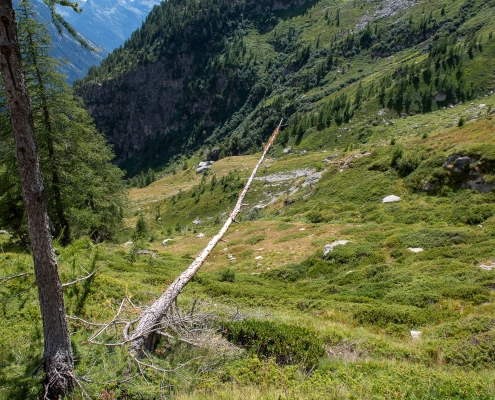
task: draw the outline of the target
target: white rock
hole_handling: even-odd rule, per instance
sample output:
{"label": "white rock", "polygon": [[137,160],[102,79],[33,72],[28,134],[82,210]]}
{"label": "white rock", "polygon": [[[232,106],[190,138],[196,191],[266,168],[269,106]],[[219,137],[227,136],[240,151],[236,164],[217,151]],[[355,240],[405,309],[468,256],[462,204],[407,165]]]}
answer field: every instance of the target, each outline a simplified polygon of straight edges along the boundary
{"label": "white rock", "polygon": [[200,162],[197,167],[196,172],[198,174],[202,173],[210,169],[213,163],[213,161],[203,161],[205,162]]}
{"label": "white rock", "polygon": [[8,231],[4,230],[0,230],[0,234],[8,235],[9,234]]}
{"label": "white rock", "polygon": [[305,228],[300,228],[299,231],[305,231]]}
{"label": "white rock", "polygon": [[400,197],[393,195],[389,195],[382,199],[382,203],[389,203],[398,202],[402,199]]}
{"label": "white rock", "polygon": [[409,247],[408,250],[414,253],[419,253],[424,251],[424,249],[420,247],[416,248]]}
{"label": "white rock", "polygon": [[289,154],[291,151],[292,150],[291,146],[288,147],[283,150],[284,155],[285,154]]}
{"label": "white rock", "polygon": [[264,258],[262,256],[258,256],[254,258],[257,260],[261,260]]}
{"label": "white rock", "polygon": [[326,258],[329,253],[333,251],[333,249],[337,246],[344,245],[350,242],[351,241],[345,240],[339,240],[326,245],[325,246],[323,252],[323,258]]}
{"label": "white rock", "polygon": [[193,220],[193,224],[197,225],[202,223],[204,221],[202,220],[197,217],[196,217],[194,221]]}
{"label": "white rock", "polygon": [[174,239],[169,238],[167,239],[166,239],[162,241],[162,245],[165,246],[169,244],[169,242],[170,242]]}
{"label": "white rock", "polygon": [[418,339],[420,338],[422,333],[421,331],[417,331],[411,330],[410,333],[412,338],[414,339]]}
{"label": "white rock", "polygon": [[196,237],[199,238],[204,238],[205,236],[205,234],[203,233],[198,234]]}
{"label": "white rock", "polygon": [[483,269],[484,270],[491,271],[489,270],[495,269],[495,264],[482,264],[478,266],[480,267],[479,268]]}
{"label": "white rock", "polygon": [[481,104],[480,103],[479,108],[483,108],[486,107],[486,104]]}
{"label": "white rock", "polygon": [[133,244],[133,242],[132,241],[128,241],[123,245],[127,246]]}

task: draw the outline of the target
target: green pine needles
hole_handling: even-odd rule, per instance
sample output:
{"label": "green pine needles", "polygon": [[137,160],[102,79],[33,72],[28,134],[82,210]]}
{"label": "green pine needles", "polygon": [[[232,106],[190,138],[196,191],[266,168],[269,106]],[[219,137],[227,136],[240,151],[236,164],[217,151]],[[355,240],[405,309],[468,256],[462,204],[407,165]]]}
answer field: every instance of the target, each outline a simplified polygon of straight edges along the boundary
{"label": "green pine needles", "polygon": [[[126,197],[122,171],[111,164],[114,153],[102,135],[97,131],[82,102],[65,82],[64,76],[57,71],[61,63],[49,56],[51,41],[44,26],[36,21],[34,12],[27,0],[23,0],[18,11],[19,37],[28,87],[32,102],[32,109],[37,137],[37,144],[48,203],[48,210],[54,235],[60,237],[62,245],[68,244],[73,238],[88,235],[96,242],[112,236],[120,227]],[[25,245],[27,241],[27,231],[14,152],[14,147],[6,105],[2,104],[0,116],[1,135],[0,168],[0,226],[8,230]]]}

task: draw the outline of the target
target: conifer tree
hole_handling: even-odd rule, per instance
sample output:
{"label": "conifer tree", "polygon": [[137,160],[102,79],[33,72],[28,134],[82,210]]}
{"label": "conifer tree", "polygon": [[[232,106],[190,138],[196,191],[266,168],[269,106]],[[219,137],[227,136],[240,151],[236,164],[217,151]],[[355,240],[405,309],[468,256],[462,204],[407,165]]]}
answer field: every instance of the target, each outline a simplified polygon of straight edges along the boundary
{"label": "conifer tree", "polygon": [[[0,206],[0,223],[11,223],[14,233],[21,232],[26,219],[33,259],[44,333],[44,346],[43,363],[46,375],[44,382],[44,398],[58,399],[74,388],[75,378],[73,373],[74,363],[58,267],[52,240],[51,224],[48,214],[49,210],[61,234],[70,238],[69,224],[90,232],[94,240],[99,240],[120,217],[119,206],[123,198],[122,172],[111,165],[112,153],[102,136],[97,133],[90,118],[70,89],[60,78],[48,56],[49,42],[43,28],[32,19],[33,15],[26,0],[21,5],[21,34],[18,35],[17,23],[11,0],[0,0],[0,68],[3,79],[0,110],[1,135],[0,158]],[[53,7],[55,3],[72,6],[71,1],[50,1]],[[49,183],[44,186],[41,168]],[[23,45],[24,65],[19,44]],[[34,93],[32,102],[27,87]],[[37,138],[35,128],[40,129]]]}
{"label": "conifer tree", "polygon": [[[97,132],[80,99],[75,96],[72,89],[65,83],[64,76],[56,71],[61,64],[49,56],[51,41],[43,25],[37,22],[27,0],[21,0],[19,14],[19,39],[28,89],[31,96],[36,138],[47,198],[48,211],[54,237],[60,237],[62,245],[68,244],[73,236],[90,235],[95,242],[109,237],[120,225],[125,197],[121,171],[111,164],[113,153],[101,134]],[[5,176],[17,176],[15,162],[7,163],[8,151],[4,150],[4,155],[0,154],[0,163],[5,165],[4,173],[0,173],[0,185],[4,190],[4,196],[0,195],[0,222],[22,240],[25,235],[25,218],[23,213],[11,203],[15,190],[19,194],[20,187]],[[4,130],[9,130],[8,118],[4,117],[0,121]],[[8,139],[4,147],[13,152],[13,144],[8,145]]]}

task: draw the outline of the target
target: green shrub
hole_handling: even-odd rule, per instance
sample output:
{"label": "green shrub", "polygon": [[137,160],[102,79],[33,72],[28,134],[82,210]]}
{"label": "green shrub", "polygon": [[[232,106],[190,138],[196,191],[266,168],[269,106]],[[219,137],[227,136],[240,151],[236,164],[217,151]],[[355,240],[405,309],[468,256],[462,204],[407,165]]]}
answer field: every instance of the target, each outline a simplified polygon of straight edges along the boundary
{"label": "green shrub", "polygon": [[222,282],[235,282],[235,271],[229,268],[224,270],[219,273],[219,281]]}
{"label": "green shrub", "polygon": [[470,225],[475,225],[479,224],[483,222],[494,214],[494,207],[491,205],[476,205],[478,206],[473,206],[455,210],[452,214],[454,220],[460,222]]}
{"label": "green shrub", "polygon": [[305,271],[304,267],[299,264],[292,264],[276,269],[271,270],[264,273],[263,276],[269,279],[276,279],[289,282],[294,282],[301,278],[305,275]]}
{"label": "green shrub", "polygon": [[464,243],[466,242],[466,236],[463,232],[454,230],[426,229],[422,229],[415,232],[408,233],[407,235],[403,235],[398,238],[401,243],[408,247],[417,247],[430,248],[447,246]]}
{"label": "green shrub", "polygon": [[307,370],[314,368],[318,363],[319,359],[324,353],[322,342],[317,336],[315,332],[307,328],[277,323],[269,321],[264,321],[251,319],[247,319],[242,321],[226,322],[223,325],[222,334],[231,342],[237,345],[247,348],[250,352],[255,353],[258,357],[266,359],[274,358],[278,365],[292,365],[296,364],[301,366]]}
{"label": "green shrub", "polygon": [[317,210],[311,210],[306,216],[307,220],[311,223],[320,223],[324,221],[325,220],[321,212]]}
{"label": "green shrub", "polygon": [[257,235],[259,236],[254,236],[250,238],[248,238],[245,242],[246,244],[255,245],[262,241],[266,239],[266,236],[264,235]]}
{"label": "green shrub", "polygon": [[133,239],[142,239],[146,237],[149,233],[149,228],[146,220],[143,214],[140,214],[136,223]]}
{"label": "green shrub", "polygon": [[444,356],[447,363],[467,367],[491,367],[495,366],[495,332],[484,332],[471,336],[455,345],[446,349]]}
{"label": "green shrub", "polygon": [[417,155],[413,154],[409,154],[405,153],[401,158],[396,161],[396,166],[399,176],[404,177],[409,175],[417,169],[421,162],[421,159]]}
{"label": "green shrub", "polygon": [[463,300],[471,302],[474,304],[481,304],[485,302],[489,301],[489,294],[488,290],[482,287],[473,285],[449,285],[443,289],[442,294],[444,297]]}
{"label": "green shrub", "polygon": [[360,323],[374,325],[382,327],[386,327],[391,324],[396,325],[404,325],[410,328],[416,328],[434,320],[433,316],[430,310],[410,306],[392,305],[363,305],[356,309],[353,314],[355,319]]}

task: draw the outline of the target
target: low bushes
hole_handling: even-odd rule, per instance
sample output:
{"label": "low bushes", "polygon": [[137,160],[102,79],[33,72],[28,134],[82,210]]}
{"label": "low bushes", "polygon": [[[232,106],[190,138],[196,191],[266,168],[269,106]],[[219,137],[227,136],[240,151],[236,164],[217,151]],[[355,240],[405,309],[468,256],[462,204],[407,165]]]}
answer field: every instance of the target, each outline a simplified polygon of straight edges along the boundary
{"label": "low bushes", "polygon": [[242,321],[226,322],[223,325],[222,333],[226,339],[235,344],[246,348],[251,352],[264,359],[274,358],[278,365],[288,365],[297,364],[308,370],[314,368],[318,363],[319,359],[324,353],[322,343],[314,331],[306,328],[267,321],[248,319]]}

